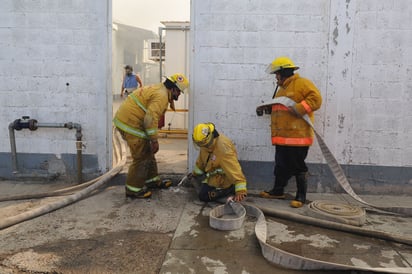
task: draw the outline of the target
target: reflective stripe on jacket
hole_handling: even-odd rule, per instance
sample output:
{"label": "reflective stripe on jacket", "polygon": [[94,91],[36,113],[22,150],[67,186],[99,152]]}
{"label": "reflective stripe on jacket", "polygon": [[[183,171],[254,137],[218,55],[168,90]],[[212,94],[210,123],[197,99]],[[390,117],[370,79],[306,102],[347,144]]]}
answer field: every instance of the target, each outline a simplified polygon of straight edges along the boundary
{"label": "reflective stripe on jacket", "polygon": [[230,139],[221,133],[214,141],[213,145],[209,148],[204,147],[200,148],[200,152],[196,162],[196,165],[193,171],[194,174],[199,175],[205,173],[212,174],[206,178],[208,185],[218,188],[227,188],[235,184],[235,192],[242,192],[246,193],[247,189],[246,179],[243,173],[237,157],[236,148]]}
{"label": "reflective stripe on jacket", "polygon": [[167,109],[169,101],[169,93],[165,86],[161,83],[155,85],[147,86],[140,88],[129,95],[119,108],[113,120],[114,125],[120,129],[139,138],[144,138],[157,139],[157,127],[159,118],[164,114]]}
{"label": "reflective stripe on jacket", "polygon": [[298,73],[288,78],[287,78],[276,94],[276,97],[286,96],[295,101],[296,105],[293,107],[293,111],[282,105],[272,105],[271,122],[272,145],[300,146],[310,146],[313,142],[313,138],[314,134],[311,128],[300,116],[308,114],[313,124],[314,120],[314,116],[313,112],[320,108],[322,102],[322,98],[320,92],[310,80],[300,77]]}

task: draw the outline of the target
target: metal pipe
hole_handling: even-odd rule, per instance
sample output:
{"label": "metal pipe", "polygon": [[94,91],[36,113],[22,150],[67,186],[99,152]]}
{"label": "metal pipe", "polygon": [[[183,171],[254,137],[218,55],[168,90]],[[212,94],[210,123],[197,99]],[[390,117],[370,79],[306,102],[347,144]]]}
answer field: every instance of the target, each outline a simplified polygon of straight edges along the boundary
{"label": "metal pipe", "polygon": [[120,161],[112,169],[101,176],[97,181],[83,189],[75,193],[52,202],[22,213],[6,218],[2,218],[0,221],[0,230],[14,225],[34,218],[58,209],[68,205],[76,202],[90,195],[112,179],[116,175],[122,170],[126,162],[126,157],[125,148],[116,133],[114,137],[120,145],[118,148],[115,143],[114,148],[115,149],[121,150],[122,157]]}
{"label": "metal pipe", "polygon": [[161,83],[163,79],[162,78],[163,71],[162,70],[162,34],[163,28],[161,27],[160,26],[158,31],[159,33],[159,73],[160,81]]}
{"label": "metal pipe", "polygon": [[16,146],[14,128],[14,122],[13,122],[8,125],[9,132],[9,136],[11,148],[12,166],[12,170],[13,174],[14,174],[18,173],[17,162],[17,157]]}
{"label": "metal pipe", "polygon": [[83,145],[82,140],[82,129],[80,124],[76,123],[70,123],[72,122],[64,124],[66,125],[64,126],[72,130],[72,128],[76,129],[76,135],[75,133],[76,139],[76,148],[77,154],[76,158],[77,164],[77,179],[79,184],[82,183],[83,180],[82,175],[82,167],[83,169],[82,162],[82,149]]}
{"label": "metal pipe", "polygon": [[13,175],[20,177],[33,176],[33,174],[20,174],[18,169],[17,160],[17,153],[16,148],[15,135],[14,130],[19,130],[27,128],[33,131],[38,129],[39,127],[46,128],[60,128],[75,129],[76,131],[75,138],[76,136],[76,152],[77,174],[77,180],[79,184],[83,182],[82,173],[83,168],[82,163],[82,149],[83,145],[82,140],[82,132],[81,125],[77,123],[70,122],[66,123],[38,123],[36,119],[31,119],[27,116],[25,116],[21,119],[18,119],[13,122],[9,124],[9,134],[11,147],[12,161]]}
{"label": "metal pipe", "polygon": [[74,123],[70,122],[68,123],[36,123],[37,128],[38,127],[49,128],[61,128],[76,129],[76,154],[77,176],[77,181],[79,184],[83,182],[82,173],[82,146],[83,148],[82,140],[82,136],[81,125],[77,123]]}
{"label": "metal pipe", "polygon": [[160,133],[164,133],[168,134],[166,133],[182,134],[188,134],[188,130],[184,129],[171,129],[169,130],[161,130],[157,131]]}

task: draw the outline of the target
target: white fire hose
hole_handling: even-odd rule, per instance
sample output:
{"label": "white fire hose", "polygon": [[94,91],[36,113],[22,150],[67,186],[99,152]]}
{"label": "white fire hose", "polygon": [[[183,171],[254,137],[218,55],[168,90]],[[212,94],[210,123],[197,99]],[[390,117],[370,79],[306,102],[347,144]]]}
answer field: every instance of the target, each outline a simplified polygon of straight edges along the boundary
{"label": "white fire hose", "polygon": [[[267,243],[267,224],[264,214],[260,208],[246,203],[241,203],[230,202],[226,204],[218,206],[211,210],[209,217],[209,223],[211,227],[220,230],[238,230],[242,225],[246,215],[251,216],[256,218],[255,233],[261,247],[262,255],[270,262],[285,268],[303,270],[357,270],[390,273],[412,273],[412,267],[396,267],[386,268],[368,267],[349,265],[317,260],[290,253]],[[267,215],[275,215],[289,219],[297,218],[299,221],[311,219],[318,225],[323,223],[326,228],[335,225],[342,227],[346,226],[359,231],[364,230],[364,235],[369,235],[374,232],[364,229],[327,221],[314,219],[314,218],[303,216],[293,216],[299,214],[284,212],[285,216],[280,216],[281,211],[264,210]],[[412,245],[412,239],[409,239],[409,244]],[[226,216],[235,216],[230,218]],[[226,218],[222,218],[225,214]]]}
{"label": "white fire hose", "polygon": [[117,174],[121,171],[126,162],[126,156],[124,144],[121,141],[116,130],[113,131],[113,144],[116,161],[116,166],[98,178],[85,183],[81,185],[66,189],[53,193],[47,193],[39,194],[45,197],[60,195],[76,190],[80,187],[87,187],[77,192],[67,196],[65,196],[58,200],[33,209],[23,213],[0,220],[0,230],[45,214],[63,207],[76,202],[88,196],[93,192],[108,182]]}
{"label": "white fire hose", "polygon": [[[412,273],[412,267],[377,268],[347,265],[312,259],[293,254],[272,246],[267,243],[267,226],[264,213],[271,216],[293,220],[308,224],[364,235],[397,242],[412,245],[412,238],[383,232],[370,230],[353,226],[364,222],[365,214],[363,209],[340,203],[336,203],[327,201],[314,201],[309,207],[313,209],[313,214],[320,214],[328,220],[322,220],[285,211],[258,207],[246,202],[240,204],[229,200],[227,204],[218,206],[211,210],[209,217],[210,226],[219,230],[235,230],[240,228],[244,221],[246,214],[256,218],[255,233],[260,244],[263,256],[270,262],[283,267],[292,269],[309,270],[355,270],[370,271],[392,273]],[[382,207],[368,203],[362,199],[354,192],[341,167],[331,152],[322,138],[316,131],[312,123],[307,115],[301,117],[312,127],[324,157],[334,176],[343,189],[355,200],[369,207],[384,211],[412,217],[412,208],[402,207]],[[280,97],[272,100],[270,104],[281,104],[288,107],[294,106],[295,102],[289,98],[285,97]],[[345,212],[344,216],[339,216],[338,212]],[[220,218],[224,215],[228,215],[230,218]]]}

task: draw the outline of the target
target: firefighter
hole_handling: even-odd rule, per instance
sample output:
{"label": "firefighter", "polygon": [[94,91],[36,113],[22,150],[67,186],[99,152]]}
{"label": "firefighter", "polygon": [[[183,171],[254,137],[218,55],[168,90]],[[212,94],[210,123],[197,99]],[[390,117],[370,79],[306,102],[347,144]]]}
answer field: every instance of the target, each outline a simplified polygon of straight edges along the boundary
{"label": "firefighter", "polygon": [[279,104],[275,104],[271,108],[271,129],[272,143],[275,147],[274,187],[269,191],[264,191],[259,194],[264,198],[270,198],[285,199],[284,189],[290,178],[294,176],[296,180],[297,190],[295,198],[291,202],[291,206],[297,208],[302,207],[306,201],[307,183],[307,177],[308,169],[305,162],[309,148],[312,144],[314,135],[313,130],[302,118],[306,113],[314,123],[314,112],[321,107],[322,99],[320,92],[310,80],[301,77],[294,71],[299,69],[288,57],[278,57],[268,67],[266,71],[270,74],[275,74],[279,90],[274,94],[274,98],[284,96],[289,98],[297,103],[289,108]]}
{"label": "firefighter", "polygon": [[129,95],[119,108],[115,115],[113,122],[129,146],[133,160],[129,168],[127,176],[125,189],[126,193],[126,197],[137,198],[148,198],[152,195],[148,188],[167,188],[171,186],[171,181],[161,181],[158,175],[157,165],[155,155],[159,149],[157,137],[158,120],[165,112],[170,104],[171,109],[175,110],[174,101],[177,101],[181,93],[189,87],[189,80],[182,74],[174,74],[161,83],[137,89]]}
{"label": "firefighter", "polygon": [[190,179],[193,183],[198,193],[200,200],[206,202],[213,201],[219,198],[235,194],[234,201],[241,201],[247,196],[246,180],[238,160],[235,146],[230,139],[217,131],[213,123],[202,123],[195,126],[192,137],[194,144],[200,148],[200,152]]}

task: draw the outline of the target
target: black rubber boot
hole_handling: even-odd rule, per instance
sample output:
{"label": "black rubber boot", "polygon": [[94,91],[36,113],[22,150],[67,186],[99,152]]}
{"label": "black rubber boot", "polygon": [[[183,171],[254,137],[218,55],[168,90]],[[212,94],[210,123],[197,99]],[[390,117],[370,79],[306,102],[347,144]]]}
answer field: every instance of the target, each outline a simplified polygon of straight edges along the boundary
{"label": "black rubber boot", "polygon": [[297,189],[295,200],[294,198],[293,202],[292,200],[290,205],[295,208],[299,208],[303,206],[304,205],[306,200],[307,184],[307,173],[301,173],[295,176],[296,179]]}
{"label": "black rubber boot", "polygon": [[288,176],[277,175],[275,178],[274,186],[272,190],[268,191],[262,191],[259,195],[263,198],[276,199],[285,199],[284,189],[288,183],[290,177]]}

